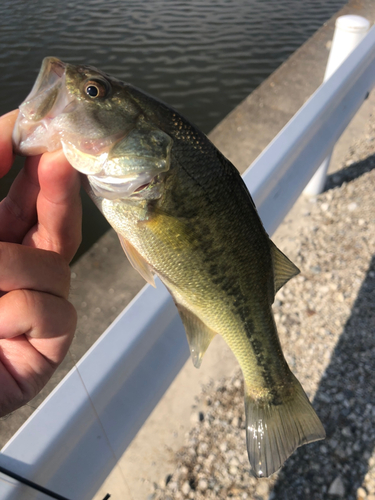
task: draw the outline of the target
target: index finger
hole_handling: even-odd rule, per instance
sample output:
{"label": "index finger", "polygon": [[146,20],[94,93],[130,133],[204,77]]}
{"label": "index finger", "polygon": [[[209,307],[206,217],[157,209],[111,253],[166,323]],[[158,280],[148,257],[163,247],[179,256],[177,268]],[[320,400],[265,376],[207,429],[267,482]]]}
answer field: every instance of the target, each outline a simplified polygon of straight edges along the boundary
{"label": "index finger", "polygon": [[15,122],[18,115],[18,110],[14,110],[0,117],[0,159],[1,157],[0,165],[0,177],[3,177],[10,169],[13,162],[14,155],[13,154],[12,135]]}
{"label": "index finger", "polygon": [[[38,177],[40,189],[37,199],[37,210],[38,224],[24,237],[23,244],[56,252],[63,256],[68,262],[73,258],[81,242],[81,227],[82,213],[80,195],[80,185],[79,174],[69,163],[61,150],[51,153],[43,153],[38,166]],[[27,160],[32,162],[31,158]]]}
{"label": "index finger", "polygon": [[65,260],[58,254],[28,247],[24,245],[0,242],[0,288],[1,294],[14,290],[25,289],[48,293],[68,299],[70,283],[70,272],[69,267]]}

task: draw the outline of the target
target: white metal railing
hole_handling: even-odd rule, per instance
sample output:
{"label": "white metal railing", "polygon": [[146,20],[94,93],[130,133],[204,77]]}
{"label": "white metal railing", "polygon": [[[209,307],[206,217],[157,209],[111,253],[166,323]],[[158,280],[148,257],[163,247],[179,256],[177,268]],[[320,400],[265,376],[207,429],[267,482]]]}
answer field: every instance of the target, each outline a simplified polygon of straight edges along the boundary
{"label": "white metal railing", "polygon": [[[71,500],[89,500],[93,496],[187,359],[189,352],[183,328],[171,298],[160,281],[156,279],[157,289],[147,286],[136,297],[7,444],[0,453],[0,465],[50,489]],[[290,209],[314,173],[342,133],[375,83],[375,28],[372,28],[363,40],[331,78],[321,86],[257,159],[243,176],[251,192],[266,229],[272,234]],[[33,491],[0,474],[0,500],[47,499],[44,495]]]}
{"label": "white metal railing", "polygon": [[[329,79],[336,70],[361,41],[368,31],[370,27],[370,22],[366,19],[360,16],[352,15],[346,15],[338,18],[335,24],[335,30],[331,48],[323,80],[324,82]],[[324,188],[327,173],[333,150],[332,149],[305,188],[304,193],[308,195],[315,195],[321,193]]]}

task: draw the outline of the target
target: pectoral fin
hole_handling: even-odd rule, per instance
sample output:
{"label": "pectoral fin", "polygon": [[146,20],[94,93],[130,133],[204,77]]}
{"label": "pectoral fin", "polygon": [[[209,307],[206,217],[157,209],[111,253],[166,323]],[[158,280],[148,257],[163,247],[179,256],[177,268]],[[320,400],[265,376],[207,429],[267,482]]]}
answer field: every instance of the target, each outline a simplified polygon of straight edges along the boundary
{"label": "pectoral fin", "polygon": [[153,275],[152,270],[148,263],[146,261],[134,247],[131,243],[126,240],[122,235],[118,234],[121,245],[125,253],[129,260],[132,265],[149,284],[156,288]]}
{"label": "pectoral fin", "polygon": [[196,368],[200,367],[203,356],[209,345],[216,333],[206,326],[196,315],[180,304],[176,303],[177,308],[185,328],[193,363]]}
{"label": "pectoral fin", "polygon": [[269,239],[273,264],[274,274],[274,284],[275,294],[287,281],[300,272],[298,268],[294,265],[284,253],[279,250],[273,242]]}

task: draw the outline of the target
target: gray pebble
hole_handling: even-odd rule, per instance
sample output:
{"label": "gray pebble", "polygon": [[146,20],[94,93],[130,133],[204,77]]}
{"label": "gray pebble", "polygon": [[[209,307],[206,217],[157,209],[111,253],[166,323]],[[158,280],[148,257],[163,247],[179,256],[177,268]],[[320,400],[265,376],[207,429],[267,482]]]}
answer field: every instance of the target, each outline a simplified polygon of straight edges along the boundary
{"label": "gray pebble", "polygon": [[341,476],[337,476],[331,484],[328,491],[328,494],[331,495],[339,497],[344,497],[345,493],[345,490],[343,482]]}

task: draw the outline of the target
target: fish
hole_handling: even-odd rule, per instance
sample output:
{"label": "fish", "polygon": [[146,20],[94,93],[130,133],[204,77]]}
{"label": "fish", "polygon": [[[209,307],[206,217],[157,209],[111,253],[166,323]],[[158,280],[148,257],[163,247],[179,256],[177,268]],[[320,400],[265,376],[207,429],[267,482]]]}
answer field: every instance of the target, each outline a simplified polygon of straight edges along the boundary
{"label": "fish", "polygon": [[237,170],[201,131],[171,107],[128,83],[123,82],[91,66],[64,63],[57,58],[47,57],[43,61],[39,74],[29,95],[21,105],[13,134],[14,152],[23,155],[33,155],[62,148],[68,161],[81,173],[86,190],[114,229],[130,262],[147,282],[155,286],[154,275],[158,276],[172,296],[185,329],[193,363],[198,369],[211,340],[218,334],[222,336],[236,357],[243,372],[247,449],[252,472],[257,477],[266,477],[277,471],[297,447],[325,438],[324,428],[301,385],[290,369],[283,354],[272,311],[275,293],[300,271],[276,246],[266,233],[250,194]]}

